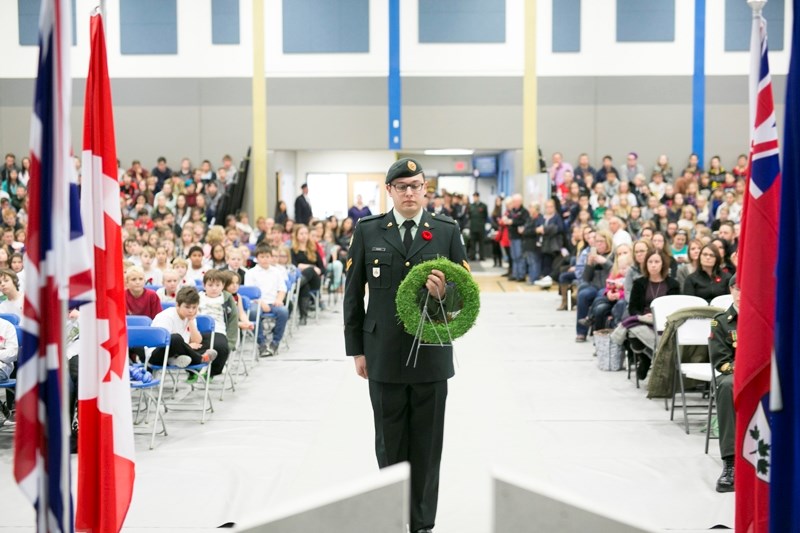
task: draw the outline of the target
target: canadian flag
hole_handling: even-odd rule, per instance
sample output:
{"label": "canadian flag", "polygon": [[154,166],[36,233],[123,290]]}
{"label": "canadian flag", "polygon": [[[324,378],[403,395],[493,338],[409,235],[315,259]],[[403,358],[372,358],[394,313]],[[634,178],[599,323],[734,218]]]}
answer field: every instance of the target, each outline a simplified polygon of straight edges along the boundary
{"label": "canadian flag", "polygon": [[135,474],[133,431],[127,349],[126,313],[122,266],[121,219],[111,96],[107,67],[105,39],[101,14],[91,16],[91,57],[86,89],[82,165],[83,173],[81,203],[85,233],[92,245],[92,275],[96,299],[80,308],[80,325],[78,486],[76,531],[117,532],[121,529],[131,501]]}

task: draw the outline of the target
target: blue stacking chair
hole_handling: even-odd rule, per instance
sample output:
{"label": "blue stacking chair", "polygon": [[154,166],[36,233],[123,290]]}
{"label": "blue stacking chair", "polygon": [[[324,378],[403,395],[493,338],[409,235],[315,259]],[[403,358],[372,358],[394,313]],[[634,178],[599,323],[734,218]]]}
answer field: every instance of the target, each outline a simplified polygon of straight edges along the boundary
{"label": "blue stacking chair", "polygon": [[0,319],[3,319],[9,322],[15,326],[19,326],[20,324],[20,316],[14,314],[0,313]]}
{"label": "blue stacking chair", "polygon": [[156,291],[162,288],[163,287],[162,285],[152,284],[145,284],[144,288],[149,289],[155,291]]}
{"label": "blue stacking chair", "polygon": [[242,339],[242,343],[248,334],[252,335],[253,343],[253,348],[252,352],[254,361],[258,361],[258,352],[257,333],[261,325],[262,312],[260,304],[261,292],[259,288],[255,286],[240,285],[238,293],[241,297],[245,297],[250,300],[250,304],[245,306],[243,301],[243,306],[248,314],[249,318],[253,321],[256,327],[252,332],[243,332]]}
{"label": "blue stacking chair", "polygon": [[134,327],[132,326],[141,327],[147,327],[151,325],[152,321],[149,317],[141,315],[126,315],[126,322],[128,327]]}
{"label": "blue stacking chair", "polygon": [[[129,348],[152,348],[165,347],[163,367],[167,367],[166,363],[169,356],[170,335],[169,331],[163,328],[146,326],[129,326],[127,331]],[[140,392],[135,420],[138,424],[142,400],[147,400],[145,419],[149,416],[150,405],[153,400],[151,390],[158,387],[158,394],[155,403],[155,415],[150,446],[153,450],[158,420],[161,420],[162,432],[167,437],[167,430],[161,408],[162,406],[164,379],[153,379],[150,383],[131,382],[131,389]],[[163,410],[166,411],[166,405]]]}
{"label": "blue stacking chair", "polygon": [[[211,375],[211,363],[202,363],[185,367],[180,367],[173,365],[169,365],[165,356],[164,366],[150,366],[153,370],[162,372],[162,379],[168,374],[173,381],[173,397],[177,390],[178,381],[174,374],[184,371],[194,374],[204,381],[205,385],[203,404],[201,408],[202,413],[201,418],[201,423],[204,424],[207,411],[214,412],[212,401],[209,396],[209,387]],[[205,315],[197,315],[196,320],[198,331],[202,334],[207,333],[211,334],[210,346],[213,348],[214,342],[214,319]],[[169,407],[174,411],[191,410],[197,409],[181,408],[176,408],[174,405]],[[194,385],[192,384],[192,390],[194,390]],[[204,375],[202,370],[206,370]]]}
{"label": "blue stacking chair", "polygon": [[173,302],[162,302],[162,310],[164,310],[175,307],[177,303]]}

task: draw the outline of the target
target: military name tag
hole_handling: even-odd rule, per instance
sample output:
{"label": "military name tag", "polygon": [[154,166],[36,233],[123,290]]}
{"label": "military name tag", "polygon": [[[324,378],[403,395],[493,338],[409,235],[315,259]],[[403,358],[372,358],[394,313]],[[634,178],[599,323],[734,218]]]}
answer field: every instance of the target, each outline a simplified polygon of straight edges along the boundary
{"label": "military name tag", "polygon": [[377,278],[380,277],[380,267],[373,267],[372,271],[373,277]]}

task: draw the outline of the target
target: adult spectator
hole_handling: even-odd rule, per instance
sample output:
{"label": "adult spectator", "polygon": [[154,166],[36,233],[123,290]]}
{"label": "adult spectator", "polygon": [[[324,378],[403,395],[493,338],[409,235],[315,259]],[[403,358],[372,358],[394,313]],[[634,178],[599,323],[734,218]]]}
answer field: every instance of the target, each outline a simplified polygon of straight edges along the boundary
{"label": "adult spectator", "polygon": [[21,165],[19,175],[19,179],[22,184],[27,187],[27,185],[30,179],[30,173],[31,161],[29,157],[23,157],[21,161]]}
{"label": "adult spectator", "polygon": [[304,183],[300,186],[301,194],[296,199],[294,209],[295,209],[294,216],[295,223],[307,225],[313,216],[312,208],[308,198],[308,185]]}
{"label": "adult spectator", "polygon": [[356,197],[355,203],[349,208],[348,213],[348,217],[357,223],[361,218],[372,215],[371,211],[369,207],[363,204],[363,200],[362,195],[358,194]]}
{"label": "adult spectator", "polygon": [[0,181],[4,182],[9,179],[12,170],[19,172],[19,170],[16,164],[16,159],[14,153],[7,153],[5,156],[4,164],[0,171]]}
{"label": "adult spectator", "polygon": [[664,181],[671,182],[673,179],[674,174],[672,167],[669,162],[667,155],[661,154],[658,158],[656,163],[653,169],[652,175],[654,176],[656,173],[661,174]]}
{"label": "adult spectator", "polygon": [[627,270],[623,284],[624,292],[623,296],[626,302],[630,302],[630,297],[634,282],[638,279],[643,276],[646,269],[646,260],[649,253],[654,250],[652,244],[646,240],[639,240],[633,243],[633,260],[629,269]]}
{"label": "adult spectator", "polygon": [[617,176],[619,175],[616,168],[613,165],[613,158],[609,155],[603,156],[603,162],[601,168],[597,170],[595,177],[594,182],[598,183],[602,183],[606,181],[607,173],[612,172]]}
{"label": "adult spectator", "polygon": [[[620,322],[624,311],[627,304],[624,299],[624,282],[627,271],[632,262],[631,251],[631,246],[627,244],[622,244],[614,249],[614,258],[613,265],[606,279],[605,287],[601,289],[593,302],[587,317],[578,323],[587,327],[594,327],[598,329],[614,328],[616,323]],[[613,313],[614,320],[610,323],[608,322]]]}
{"label": "adult spectator", "polygon": [[683,293],[687,295],[699,296],[710,303],[714,298],[728,293],[728,285],[731,275],[722,271],[722,257],[717,247],[713,244],[707,244],[701,249],[699,261],[699,268],[687,277],[683,287]]}
{"label": "adult spectator", "polygon": [[632,245],[633,240],[630,234],[626,230],[625,222],[619,216],[612,216],[609,221],[609,229],[612,235],[612,241],[614,250],[615,248],[622,244]]}
{"label": "adult spectator", "polygon": [[452,194],[451,216],[457,223],[463,235],[463,233],[468,224],[468,215],[467,206],[463,203],[464,198],[462,194],[458,193]]}
{"label": "adult spectator", "polygon": [[[205,188],[206,212],[206,218],[210,224],[215,220],[218,209],[223,196],[224,192],[220,190],[216,181],[210,181]],[[221,223],[220,219],[217,223]]]}
{"label": "adult spectator", "polygon": [[606,175],[606,181],[601,185],[604,189],[607,196],[612,198],[617,195],[621,183],[617,174],[613,172],[608,172]]}
{"label": "adult spectator", "polygon": [[621,170],[619,177],[622,182],[630,182],[638,174],[643,174],[645,171],[644,167],[638,161],[638,156],[636,152],[631,152],[627,155],[626,164]]}
{"label": "adult spectator", "polygon": [[508,234],[511,260],[510,262],[511,272],[509,276],[511,280],[519,280],[524,279],[526,267],[522,255],[522,232],[529,216],[528,212],[522,205],[523,200],[522,195],[517,193],[512,196],[510,200],[510,206],[503,219],[504,224],[508,227]]}
{"label": "adult spectator", "polygon": [[479,192],[475,191],[472,196],[472,202],[469,206],[468,212],[470,237],[469,242],[469,249],[467,254],[470,259],[481,261],[485,259],[483,247],[484,248],[485,227],[488,220],[488,207],[481,201]]}
{"label": "adult spectator", "polygon": [[522,275],[512,278],[511,281],[525,281],[526,274],[530,284],[534,284],[541,272],[542,242],[542,233],[540,230],[544,223],[544,219],[541,215],[539,205],[532,202],[528,208],[528,217],[523,227],[523,231],[521,236],[522,258],[524,262],[524,267]]}
{"label": "adult spectator", "polygon": [[556,257],[561,257],[562,252],[565,248],[564,243],[564,227],[554,199],[550,199],[545,204],[544,218],[542,226],[537,229],[537,233],[542,236],[541,257],[541,269],[542,279],[535,280],[535,284],[541,287],[548,288],[553,284],[554,269],[553,267]]}
{"label": "adult spectator", "polygon": [[548,171],[550,178],[552,184],[557,187],[564,183],[564,173],[567,171],[574,175],[572,165],[563,161],[563,155],[559,152],[554,152],[552,158],[552,164]]}
{"label": "adult spectator", "polygon": [[718,230],[718,234],[719,238],[725,241],[729,250],[736,250],[738,244],[736,238],[735,225],[731,220],[726,220],[721,222]]}
{"label": "adult spectator", "polygon": [[680,287],[676,280],[669,275],[669,267],[668,258],[660,251],[653,249],[646,254],[644,270],[641,277],[633,282],[627,314],[631,317],[642,317],[641,321],[630,324],[629,333],[631,348],[645,357],[640,357],[636,371],[640,380],[645,378],[651,364],[655,346],[655,338],[652,333],[652,314],[651,305],[654,300],[663,296],[680,294]]}
{"label": "adult spectator", "polygon": [[192,179],[194,172],[190,159],[184,157],[181,161],[181,165],[177,175],[180,179],[181,182],[186,182]]}
{"label": "adult spectator", "polygon": [[[570,259],[569,265],[564,271],[560,273],[558,278],[559,286],[559,291],[562,298],[561,306],[556,310],[561,311],[566,311],[568,307],[568,292],[575,281],[581,280],[588,256],[594,244],[595,232],[593,228],[587,224],[583,226],[577,226],[573,228],[573,238],[570,240],[575,243]],[[575,236],[575,232],[579,232],[580,238],[576,241]]]}
{"label": "adult spectator", "polygon": [[583,282],[578,291],[578,305],[576,331],[576,342],[586,342],[586,336],[589,328],[579,322],[588,316],[591,306],[598,294],[605,286],[608,275],[613,265],[612,242],[612,235],[606,231],[601,231],[596,234],[594,241],[594,248],[589,252],[582,278]]}
{"label": "adult spectator", "polygon": [[744,154],[740,154],[737,159],[737,163],[731,171],[737,180],[744,180],[747,178],[748,166],[748,156]]}
{"label": "adult spectator", "polygon": [[695,177],[699,176],[702,172],[699,161],[699,156],[695,153],[691,153],[688,159],[687,167],[683,170],[682,174],[685,176],[687,172]]}
{"label": "adult spectator", "polygon": [[291,261],[301,273],[302,278],[299,297],[300,325],[306,325],[310,306],[311,291],[319,291],[321,286],[321,279],[325,268],[322,257],[318,254],[316,246],[310,238],[308,226],[298,223],[294,228],[291,245]]}
{"label": "adult spectator", "polygon": [[[631,206],[638,206],[638,201],[637,196],[631,190],[631,184],[628,182],[621,182],[616,192],[611,199],[611,206],[615,207],[619,205],[622,198],[627,199],[627,205]],[[638,174],[636,178],[640,178]]]}
{"label": "adult spectator", "polygon": [[642,207],[646,206],[651,193],[648,185],[646,182],[644,175],[639,174],[635,176],[633,181],[630,185],[630,192],[635,196],[637,206]]}
{"label": "adult spectator", "polygon": [[579,157],[577,166],[574,169],[574,176],[580,181],[584,181],[586,176],[590,175],[594,177],[597,171],[590,165],[589,158],[586,153],[582,153]]}
{"label": "adult spectator", "polygon": [[173,172],[167,165],[167,161],[165,157],[162,156],[157,159],[157,165],[151,170],[151,175],[157,178],[156,190],[161,191],[165,182],[167,182],[171,177]]}
{"label": "adult spectator", "polygon": [[708,171],[712,186],[713,189],[719,186],[724,182],[727,171],[722,166],[720,157],[718,155],[714,155],[710,160]]}
{"label": "adult spectator", "polygon": [[709,356],[713,366],[720,374],[716,379],[716,393],[717,413],[719,425],[719,444],[721,457],[724,463],[722,472],[716,484],[716,491],[721,493],[734,491],[735,422],[735,411],[733,397],[733,379],[737,342],[738,309],[740,302],[740,292],[735,276],[730,279],[729,286],[730,292],[733,298],[733,303],[728,309],[714,317],[711,322],[711,334],[708,345]]}
{"label": "adult spectator", "polygon": [[494,235],[492,239],[492,244],[493,266],[502,268],[502,261],[503,253],[500,241],[502,236],[501,233],[501,227],[499,222],[503,215],[503,204],[504,198],[502,195],[498,195],[495,199],[494,207],[491,216],[490,221]]}
{"label": "adult spectator", "polygon": [[285,226],[286,222],[289,218],[286,204],[283,200],[279,200],[277,204],[274,219],[276,224],[280,224]]}
{"label": "adult spectator", "polygon": [[680,265],[677,270],[676,278],[681,288],[683,287],[685,282],[689,275],[696,271],[699,266],[699,259],[701,250],[703,246],[703,242],[697,239],[695,239],[688,243],[688,250],[687,261]]}

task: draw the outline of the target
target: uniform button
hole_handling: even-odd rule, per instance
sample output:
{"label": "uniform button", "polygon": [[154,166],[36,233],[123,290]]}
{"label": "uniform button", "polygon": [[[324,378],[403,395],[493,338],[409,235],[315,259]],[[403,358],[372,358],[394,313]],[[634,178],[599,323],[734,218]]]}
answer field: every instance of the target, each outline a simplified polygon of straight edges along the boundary
{"label": "uniform button", "polygon": [[406,261],[405,264],[406,267],[410,267],[411,263],[410,265],[410,262]]}
{"label": "uniform button", "polygon": [[377,259],[375,259],[374,262],[374,264],[379,264],[379,260]]}

